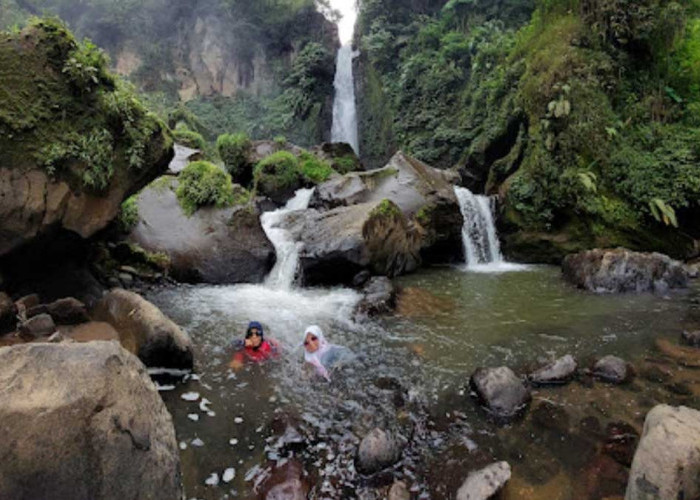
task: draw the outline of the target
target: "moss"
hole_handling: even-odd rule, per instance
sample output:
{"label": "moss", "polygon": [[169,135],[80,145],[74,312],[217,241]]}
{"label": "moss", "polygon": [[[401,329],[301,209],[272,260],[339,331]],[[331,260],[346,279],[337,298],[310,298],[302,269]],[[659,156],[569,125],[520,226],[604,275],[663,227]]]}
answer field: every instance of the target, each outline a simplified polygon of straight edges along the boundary
{"label": "moss", "polygon": [[117,221],[119,229],[123,232],[126,233],[130,232],[138,223],[139,219],[138,195],[133,195],[128,198],[122,203],[119,215]]}
{"label": "moss", "polygon": [[416,220],[424,227],[426,227],[430,225],[434,216],[435,206],[428,203],[419,209],[415,216]]}
{"label": "moss", "polygon": [[395,203],[388,199],[383,199],[370,213],[370,218],[381,217],[379,218],[399,217],[403,214],[400,209]]}
{"label": "moss", "polygon": [[230,176],[214,164],[204,161],[197,161],[188,165],[179,175],[179,185],[176,191],[177,198],[186,215],[191,216],[202,206],[214,206],[220,208],[232,205],[241,194],[235,191]]}
{"label": "moss", "polygon": [[325,161],[306,151],[299,156],[299,170],[304,179],[314,184],[318,184],[325,181],[332,176],[335,172],[331,166]]}
{"label": "moss", "polygon": [[279,151],[261,160],[256,166],[254,170],[254,182],[256,187],[256,191],[266,194],[270,194],[286,190],[291,190],[297,187],[300,183],[299,163],[297,158],[292,153],[285,151]]}
{"label": "moss", "polygon": [[359,170],[361,166],[359,160],[356,156],[352,155],[347,155],[339,157],[333,159],[333,167],[336,171],[342,175],[355,171]]}
{"label": "moss", "polygon": [[181,125],[173,131],[173,135],[176,142],[184,146],[202,151],[204,151],[207,147],[206,141],[200,133],[190,130],[184,126]]}
{"label": "moss", "polygon": [[239,133],[237,134],[225,134],[221,135],[217,138],[216,145],[217,150],[222,161],[235,182],[243,184],[247,184],[250,180],[252,176],[250,171],[252,167],[249,163],[248,158],[252,148],[252,142],[246,133]]}

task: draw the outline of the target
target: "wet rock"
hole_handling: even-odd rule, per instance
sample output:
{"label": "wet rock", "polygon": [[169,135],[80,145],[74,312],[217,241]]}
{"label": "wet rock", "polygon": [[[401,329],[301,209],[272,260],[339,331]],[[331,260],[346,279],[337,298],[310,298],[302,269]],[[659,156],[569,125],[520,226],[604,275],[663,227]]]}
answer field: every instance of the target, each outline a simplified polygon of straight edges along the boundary
{"label": "wet rock", "polygon": [[689,367],[700,367],[700,349],[695,347],[681,346],[664,339],[656,339],[655,344],[656,348],[665,355],[671,358],[676,362],[681,365]]}
{"label": "wet rock", "polygon": [[470,384],[479,399],[496,418],[508,420],[513,418],[523,411],[532,398],[530,392],[510,368],[504,366],[496,368],[478,368],[471,377]]}
{"label": "wet rock", "polygon": [[28,310],[40,304],[40,298],[38,294],[31,294],[22,297],[15,302],[16,308],[21,309]]}
{"label": "wet rock", "polygon": [[593,375],[603,381],[615,384],[621,384],[629,381],[632,377],[632,373],[630,367],[625,361],[618,357],[610,355],[606,355],[594,364]]}
{"label": "wet rock", "polygon": [[569,255],[563,260],[562,271],[565,279],[578,287],[597,293],[604,293],[643,292],[652,291],[663,293],[670,289],[688,287],[688,273],[683,264],[665,255],[657,253],[644,253],[634,252],[621,248],[611,250],[596,249],[575,254]]}
{"label": "wet rock", "polygon": [[297,460],[292,460],[283,466],[275,468],[268,479],[262,484],[260,498],[267,500],[306,500],[310,489],[309,485],[305,478],[303,467]]}
{"label": "wet rock", "polygon": [[562,406],[546,401],[541,401],[532,412],[532,420],[534,424],[544,429],[552,430],[558,433],[563,434],[569,430],[570,418],[567,412]]}
{"label": "wet rock", "polygon": [[139,222],[129,236],[129,240],[149,252],[167,254],[171,263],[171,275],[177,280],[186,282],[222,284],[262,282],[275,263],[275,251],[260,225],[260,212],[241,205],[227,208],[202,207],[189,217],[183,211],[174,192],[177,186],[177,179],[167,180],[163,185],[151,185],[138,195]]}
{"label": "wet rock", "polygon": [[507,462],[501,461],[490,465],[478,471],[470,473],[467,478],[459,489],[456,496],[456,500],[487,500],[493,498],[506,484],[510,480],[511,474],[511,470],[510,466]]}
{"label": "wet rock", "polygon": [[40,314],[33,317],[24,322],[19,325],[19,332],[21,337],[26,340],[32,340],[43,337],[49,336],[56,331],[56,326],[51,316],[47,314]]}
{"label": "wet rock", "polygon": [[105,341],[114,341],[119,342],[120,338],[119,333],[110,323],[90,321],[92,322],[82,323],[78,325],[65,325],[57,327],[65,338],[78,342]]}
{"label": "wet rock", "polygon": [[201,158],[201,151],[178,144],[174,144],[174,156],[168,166],[168,172],[172,174],[179,174],[191,161],[195,161]]}
{"label": "wet rock", "polygon": [[324,210],[367,203],[377,203],[384,199],[391,199],[397,205],[405,216],[422,227],[420,246],[424,258],[429,261],[444,261],[460,259],[462,254],[461,231],[463,221],[458,202],[453,190],[453,183],[458,179],[449,172],[433,168],[402,152],[398,152],[389,161],[385,167],[371,171],[355,172],[334,178],[318,186],[311,201],[311,207]]}
{"label": "wet rock", "polygon": [[606,429],[606,436],[603,448],[603,452],[611,457],[621,464],[628,467],[631,465],[633,456],[639,439],[639,434],[635,428],[628,424],[623,422],[614,422],[609,424]]}
{"label": "wet rock", "polygon": [[337,208],[326,212],[311,210],[291,213],[279,224],[292,233],[295,239],[303,243],[299,256],[304,282],[308,285],[324,285],[349,284],[356,275],[363,270],[370,270],[373,274],[392,277],[415,270],[420,265],[420,231],[410,223],[397,206],[388,200]]}
{"label": "wet rock", "polygon": [[9,296],[3,292],[0,292],[0,333],[4,333],[14,328],[16,321],[17,310],[15,304]]}
{"label": "wet rock", "polygon": [[120,272],[118,275],[118,277],[123,286],[129,287],[134,283],[134,279],[132,275],[128,273]]}
{"label": "wet rock", "polygon": [[684,331],[681,336],[683,341],[688,345],[696,347],[700,347],[700,330],[693,331]]}
{"label": "wet rock", "polygon": [[371,273],[367,270],[363,270],[353,277],[352,284],[353,288],[359,288],[365,285],[371,277]]}
{"label": "wet rock", "polygon": [[666,405],[658,405],[647,414],[641,438],[632,463],[625,498],[627,500],[668,499],[692,499],[700,497],[700,412],[686,407],[673,407]]}
{"label": "wet rock", "polygon": [[570,382],[575,375],[577,368],[577,363],[571,355],[566,355],[530,374],[528,378],[530,382],[536,385],[563,384]]}
{"label": "wet rock", "polygon": [[393,432],[384,430],[379,428],[375,428],[363,438],[359,446],[355,462],[356,469],[363,474],[373,474],[393,465],[400,460],[405,444],[403,438]]}
{"label": "wet rock", "polygon": [[389,278],[382,276],[377,276],[370,279],[362,289],[363,298],[359,303],[357,308],[360,313],[371,315],[377,315],[391,312],[395,308],[397,292],[392,282]]}
{"label": "wet rock", "polygon": [[401,481],[395,481],[392,485],[389,491],[387,500],[410,500],[411,498],[410,492],[405,482]]}
{"label": "wet rock", "polygon": [[170,500],[182,497],[179,456],[172,419],[142,363],[114,342],[96,342],[88,344],[28,344],[0,349],[0,436],[0,454],[3,458],[0,477],[0,499],[65,499],[78,500],[140,498]]}
{"label": "wet rock", "polygon": [[85,304],[75,298],[69,297],[52,302],[45,307],[47,311],[58,325],[70,325],[84,323],[90,320]]}
{"label": "wet rock", "polygon": [[191,340],[186,332],[169,319],[154,305],[135,293],[119,289],[113,289],[104,296],[94,309],[93,316],[96,321],[103,321],[112,325],[119,333],[121,344],[130,352],[137,355],[146,366],[188,369],[193,368],[193,354]]}

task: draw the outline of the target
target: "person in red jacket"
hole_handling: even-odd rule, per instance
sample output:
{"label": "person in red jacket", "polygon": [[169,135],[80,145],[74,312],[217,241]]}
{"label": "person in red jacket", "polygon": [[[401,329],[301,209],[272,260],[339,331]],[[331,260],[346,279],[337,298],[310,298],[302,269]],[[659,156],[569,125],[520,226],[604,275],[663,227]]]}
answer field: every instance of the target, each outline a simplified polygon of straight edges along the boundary
{"label": "person in red jacket", "polygon": [[273,340],[265,340],[263,327],[258,321],[251,321],[248,326],[244,341],[236,341],[238,348],[233,357],[229,365],[232,369],[237,370],[241,368],[246,360],[254,362],[261,362],[278,355],[278,344]]}

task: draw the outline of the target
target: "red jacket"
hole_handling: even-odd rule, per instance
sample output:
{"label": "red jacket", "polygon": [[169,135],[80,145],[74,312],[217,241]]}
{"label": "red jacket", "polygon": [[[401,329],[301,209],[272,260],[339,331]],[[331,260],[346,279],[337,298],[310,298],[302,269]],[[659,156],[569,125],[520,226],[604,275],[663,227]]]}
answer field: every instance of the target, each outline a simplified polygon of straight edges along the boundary
{"label": "red jacket", "polygon": [[234,361],[243,362],[246,358],[254,362],[261,362],[274,357],[278,354],[278,347],[276,342],[274,341],[263,340],[262,344],[256,349],[247,347],[237,352],[234,356]]}

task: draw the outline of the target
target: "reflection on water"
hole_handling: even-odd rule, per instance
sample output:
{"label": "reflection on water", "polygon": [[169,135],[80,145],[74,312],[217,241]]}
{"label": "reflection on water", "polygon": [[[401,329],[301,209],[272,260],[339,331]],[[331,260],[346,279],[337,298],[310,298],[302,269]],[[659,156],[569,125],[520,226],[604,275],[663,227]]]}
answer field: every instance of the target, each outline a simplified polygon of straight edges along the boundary
{"label": "reflection on water", "polygon": [[[308,474],[312,498],[382,498],[393,477],[406,481],[415,498],[451,498],[469,470],[495,459],[506,459],[514,466],[514,478],[505,495],[509,499],[541,498],[586,499],[579,489],[581,471],[594,466],[598,436],[580,423],[591,415],[602,429],[611,419],[623,419],[638,427],[647,409],[657,401],[697,404],[697,394],[681,397],[638,376],[638,382],[622,389],[591,382],[576,382],[567,387],[535,390],[532,407],[525,420],[502,428],[487,420],[465,389],[470,373],[478,366],[507,364],[518,371],[570,352],[583,364],[600,355],[612,353],[643,363],[654,357],[653,342],[660,335],[672,338],[697,317],[690,293],[669,298],[650,296],[593,296],[562,284],[557,268],[533,267],[517,273],[476,273],[447,268],[425,270],[397,281],[404,289],[396,315],[375,323],[353,321],[352,312],[359,296],[351,290],[271,290],[260,286],[186,287],[161,291],[149,297],[194,337],[197,373],[162,394],[173,415],[180,444],[187,499],[256,498],[274,466],[299,460]],[[358,476],[353,467],[354,450],[362,436],[374,426],[392,427],[411,439],[403,459],[388,476],[369,481]],[[319,323],[331,342],[348,346],[358,358],[329,384],[302,370],[301,338],[304,326]],[[284,357],[264,365],[250,365],[235,373],[228,368],[231,340],[242,333],[249,320],[259,320],[284,347]],[[566,410],[566,425],[554,430],[542,426],[535,408],[545,399]]]}

